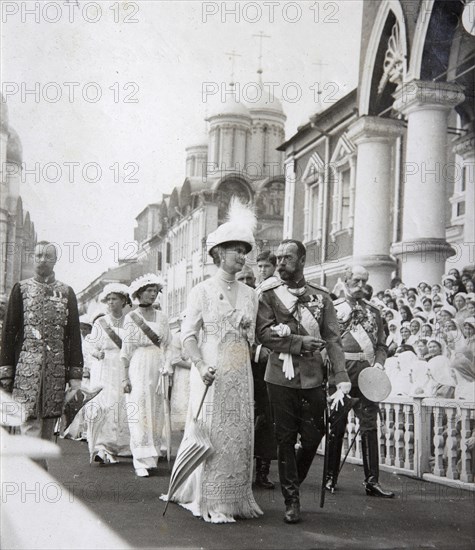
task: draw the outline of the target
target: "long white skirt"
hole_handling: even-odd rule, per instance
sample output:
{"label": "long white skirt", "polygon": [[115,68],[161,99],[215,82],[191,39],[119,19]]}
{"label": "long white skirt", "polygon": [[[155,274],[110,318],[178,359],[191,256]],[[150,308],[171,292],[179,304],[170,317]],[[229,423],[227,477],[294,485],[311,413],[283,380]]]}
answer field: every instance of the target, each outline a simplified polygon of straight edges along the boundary
{"label": "long white skirt", "polygon": [[160,375],[159,369],[163,361],[162,350],[155,346],[138,347],[131,358],[129,369],[129,376],[132,387],[131,393],[126,394],[127,408],[127,418],[130,434],[130,448],[132,452],[134,468],[151,468],[156,467],[161,445],[161,436],[164,422],[163,397],[158,391]]}

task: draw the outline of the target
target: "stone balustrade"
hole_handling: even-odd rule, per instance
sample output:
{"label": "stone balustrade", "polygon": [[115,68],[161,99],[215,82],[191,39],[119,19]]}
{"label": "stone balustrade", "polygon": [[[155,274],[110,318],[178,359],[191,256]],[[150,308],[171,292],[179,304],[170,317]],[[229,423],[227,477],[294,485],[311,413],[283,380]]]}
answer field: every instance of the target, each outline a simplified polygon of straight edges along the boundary
{"label": "stone balustrade", "polygon": [[[380,419],[378,431],[381,469],[423,479],[447,484],[470,490],[475,490],[474,476],[475,470],[475,449],[469,449],[467,443],[470,438],[475,436],[475,406],[473,402],[450,399],[431,398],[394,397],[380,404]],[[349,415],[343,453],[344,457],[355,436],[357,440],[348,453],[347,462],[362,464],[361,443],[358,427],[359,423],[352,410]]]}

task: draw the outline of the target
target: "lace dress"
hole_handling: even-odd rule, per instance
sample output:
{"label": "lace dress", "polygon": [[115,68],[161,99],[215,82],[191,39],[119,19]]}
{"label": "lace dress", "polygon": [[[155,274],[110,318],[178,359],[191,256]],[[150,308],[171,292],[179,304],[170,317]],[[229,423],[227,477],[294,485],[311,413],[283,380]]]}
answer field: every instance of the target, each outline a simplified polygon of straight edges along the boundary
{"label": "lace dress", "polygon": [[[182,325],[182,341],[191,336],[198,340],[201,331],[201,351],[204,362],[216,367],[216,379],[209,389],[200,416],[208,431],[214,452],[203,464],[199,466],[178,490],[171,500],[178,503],[206,521],[216,523],[234,522],[236,518],[252,518],[263,514],[255,501],[252,490],[253,438],[254,415],[253,406],[253,382],[248,345],[254,341],[257,306],[257,295],[253,290],[239,282],[235,309],[231,305],[213,277],[197,285],[189,295],[186,317]],[[190,403],[185,430],[185,436],[199,405],[205,386],[196,367],[192,366],[190,373]]]}
{"label": "lace dress", "polygon": [[90,340],[94,347],[93,353],[103,351],[105,355],[100,362],[99,376],[96,386],[102,386],[103,390],[86,406],[87,410],[86,417],[88,428],[88,442],[91,462],[98,453],[102,457],[106,454],[111,457],[120,456],[130,456],[130,435],[127,420],[127,405],[122,386],[123,368],[120,358],[120,349],[107,333],[103,326],[108,325],[122,340],[125,336],[124,321],[119,322],[119,327],[111,315],[107,315],[95,322],[93,331],[90,336]]}
{"label": "lace dress", "polygon": [[[134,468],[155,468],[160,454],[161,437],[164,421],[163,398],[160,381],[162,372],[171,370],[169,366],[170,359],[169,354],[170,333],[167,317],[160,311],[154,310],[155,318],[153,322],[144,319],[145,323],[161,338],[161,344],[158,348],[138,326],[128,313],[124,320],[125,333],[120,357],[125,357],[130,361],[129,370],[129,376],[132,387],[131,393],[126,394],[127,406],[127,417],[130,433],[130,448],[132,452]],[[136,313],[141,315],[140,307],[136,309]]]}

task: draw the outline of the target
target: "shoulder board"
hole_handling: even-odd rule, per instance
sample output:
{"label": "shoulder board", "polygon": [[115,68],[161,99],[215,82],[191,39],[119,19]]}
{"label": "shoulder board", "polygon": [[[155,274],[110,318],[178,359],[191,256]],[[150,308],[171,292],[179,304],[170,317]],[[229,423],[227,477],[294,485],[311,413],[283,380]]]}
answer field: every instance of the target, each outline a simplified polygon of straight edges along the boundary
{"label": "shoulder board", "polygon": [[283,282],[279,280],[272,280],[274,281],[266,282],[268,281],[264,281],[255,289],[260,293],[264,292],[270,290],[271,290],[280,286],[284,283]]}
{"label": "shoulder board", "polygon": [[347,301],[346,300],[345,297],[340,297],[333,301],[334,306],[335,305],[338,305],[343,303]]}
{"label": "shoulder board", "polygon": [[330,293],[329,289],[323,286],[321,286],[312,282],[307,282],[307,285],[320,291],[324,292],[328,294]]}

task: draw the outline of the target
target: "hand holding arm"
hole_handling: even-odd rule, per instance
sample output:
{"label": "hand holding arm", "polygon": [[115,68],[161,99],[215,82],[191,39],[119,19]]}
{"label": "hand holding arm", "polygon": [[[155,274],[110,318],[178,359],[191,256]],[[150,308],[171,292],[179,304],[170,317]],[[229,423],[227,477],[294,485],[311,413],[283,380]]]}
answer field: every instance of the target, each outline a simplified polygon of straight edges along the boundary
{"label": "hand holding arm", "polygon": [[125,393],[130,393],[132,389],[132,386],[129,377],[129,362],[127,358],[123,357],[121,357],[122,362],[124,369],[124,373],[122,381],[122,386],[124,394]]}

